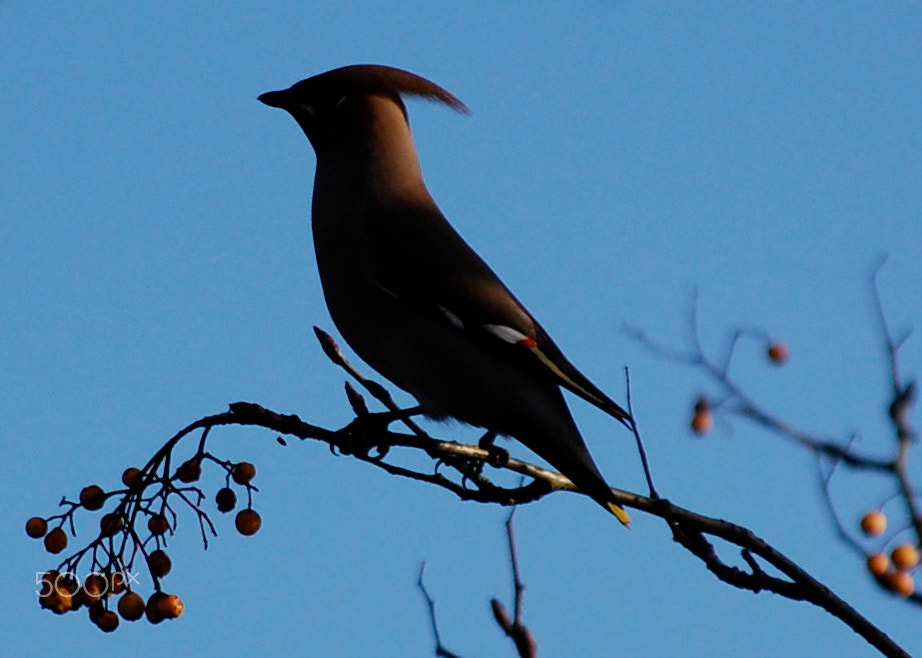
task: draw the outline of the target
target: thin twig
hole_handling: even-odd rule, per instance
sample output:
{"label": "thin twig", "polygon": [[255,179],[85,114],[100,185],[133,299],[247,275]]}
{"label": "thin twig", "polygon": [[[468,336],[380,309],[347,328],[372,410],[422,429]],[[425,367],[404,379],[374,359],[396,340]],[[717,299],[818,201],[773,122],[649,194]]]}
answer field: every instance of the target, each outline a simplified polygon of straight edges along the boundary
{"label": "thin twig", "polygon": [[659,498],[653,479],[642,438],[636,420],[632,402],[630,375],[629,368],[625,367],[626,391],[626,398],[631,431],[634,435],[643,470],[647,482],[649,494],[651,498]]}
{"label": "thin twig", "polygon": [[828,467],[824,473],[823,465],[826,459],[817,453],[816,459],[818,478],[820,483],[821,497],[831,518],[837,534],[842,542],[858,555],[866,558],[866,552],[859,542],[849,534],[841,520],[833,502],[830,489],[832,479],[839,461],[830,458]]}
{"label": "thin twig", "polygon": [[507,636],[512,639],[520,658],[537,658],[537,642],[530,630],[523,622],[523,603],[525,586],[521,579],[520,574],[516,547],[513,518],[516,508],[512,508],[508,516],[505,524],[513,577],[514,599],[514,618],[510,619],[507,610],[498,599],[491,599],[491,606],[495,620]]}
{"label": "thin twig", "polygon": [[341,350],[338,344],[332,336],[315,325],[313,329],[324,352],[331,361],[343,369],[389,410],[396,415],[416,435],[426,437],[426,433],[419,425],[415,423],[407,412],[399,407],[385,388],[376,382],[368,379],[352,366]]}
{"label": "thin twig", "polygon": [[663,346],[638,329],[630,328],[625,330],[626,334],[651,352],[667,360],[702,369],[722,390],[722,399],[713,401],[712,408],[725,407],[731,408],[735,414],[745,418],[818,454],[822,454],[838,460],[850,467],[868,469],[886,473],[893,472],[893,461],[858,453],[852,448],[845,446],[838,440],[816,437],[783,421],[763,408],[745,393],[729,374],[728,365],[719,365],[707,357],[703,351],[698,337],[696,307],[694,302],[689,315],[691,340],[693,347],[691,352],[683,352]]}
{"label": "thin twig", "polygon": [[515,507],[510,512],[505,523],[508,544],[513,577],[514,593],[514,624],[521,624],[522,620],[522,606],[525,587],[521,579],[518,560],[514,528],[514,521]]}
{"label": "thin twig", "polygon": [[[908,470],[908,456],[915,434],[909,423],[909,412],[915,401],[916,387],[914,380],[905,385],[900,376],[897,352],[909,333],[895,339],[890,331],[881,300],[876,278],[882,263],[873,269],[871,280],[875,313],[884,347],[892,394],[889,412],[897,440],[896,454],[892,459],[881,458],[857,452],[853,443],[855,434],[847,441],[817,437],[793,427],[759,405],[736,383],[730,373],[734,352],[741,337],[750,334],[769,340],[767,333],[757,329],[736,329],[730,336],[723,360],[718,363],[706,354],[701,343],[697,315],[697,293],[693,294],[688,319],[691,347],[685,352],[662,346],[638,329],[628,329],[626,333],[661,358],[702,370],[720,390],[719,395],[709,400],[712,409],[723,408],[738,416],[762,426],[777,435],[793,441],[814,453],[817,459],[823,497],[839,536],[850,548],[865,556],[865,551],[845,530],[834,508],[829,489],[832,475],[840,464],[859,470],[878,472],[895,479],[916,536],[916,544],[922,542],[922,510]],[[697,554],[717,573],[723,568],[695,538],[678,535],[677,540]],[[753,588],[762,586],[754,573],[743,576],[736,572],[724,572],[723,577],[735,580],[739,586]],[[907,600],[917,604],[922,600],[922,595],[914,592]],[[826,473],[822,468],[827,459],[831,466]],[[803,596],[802,592],[791,591],[785,594]],[[773,586],[783,587],[781,583],[773,582]],[[887,586],[883,580],[877,579],[882,586]]]}
{"label": "thin twig", "polygon": [[440,636],[435,609],[435,601],[429,593],[425,585],[424,578],[424,574],[426,563],[422,562],[420,567],[417,585],[423,596],[427,606],[431,627],[436,644],[435,651],[435,655],[441,658],[460,658],[460,656],[446,649],[442,643]]}
{"label": "thin twig", "polygon": [[916,545],[922,543],[922,511],[911,478],[908,466],[910,449],[914,441],[915,433],[909,422],[910,412],[916,400],[917,388],[914,380],[904,383],[900,374],[898,356],[900,347],[908,336],[908,332],[900,339],[894,338],[888,326],[877,282],[877,276],[886,259],[883,259],[872,271],[871,280],[872,296],[887,360],[892,397],[888,410],[897,440],[897,454],[892,465],[905,506],[916,536]]}

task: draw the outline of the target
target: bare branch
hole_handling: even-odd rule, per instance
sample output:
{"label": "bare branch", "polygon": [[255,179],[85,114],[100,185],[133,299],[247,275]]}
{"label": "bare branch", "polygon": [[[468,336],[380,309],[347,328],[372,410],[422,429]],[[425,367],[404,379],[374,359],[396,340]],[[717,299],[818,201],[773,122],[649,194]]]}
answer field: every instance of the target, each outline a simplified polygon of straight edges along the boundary
{"label": "bare branch", "polygon": [[[263,427],[279,434],[320,441],[340,454],[352,456],[392,474],[439,486],[466,500],[504,505],[517,505],[535,501],[556,490],[570,490],[583,495],[568,478],[551,470],[511,457],[498,460],[492,446],[464,444],[433,438],[421,430],[406,434],[389,431],[388,426],[397,419],[412,428],[416,427],[410,417],[418,411],[399,409],[382,386],[362,376],[344,359],[335,344],[318,330],[318,336],[332,358],[389,410],[381,414],[369,411],[363,397],[351,386],[346,392],[357,417],[343,428],[332,430],[305,422],[296,415],[279,414],[254,403],[238,402],[229,405],[229,411],[196,420],[169,439],[135,475],[140,483],[110,494],[124,496],[114,512],[116,519],[124,519],[130,526],[122,531],[134,538],[122,547],[130,549],[129,566],[139,550],[146,558],[144,544],[134,527],[138,509],[149,510],[153,499],[144,497],[144,488],[155,485],[164,497],[176,493],[197,513],[203,531],[212,525],[199,505],[203,495],[197,487],[176,488],[173,481],[191,482],[199,477],[196,471],[189,480],[183,473],[206,458],[229,470],[232,465],[205,452],[205,439],[213,427],[228,425]],[[829,589],[764,540],[742,526],[692,512],[659,497],[649,476],[650,497],[612,488],[614,502],[666,520],[675,541],[700,559],[721,581],[752,592],[770,591],[793,600],[810,602],[841,620],[886,656],[907,656],[898,645]],[[522,657],[534,655],[534,639],[521,622],[522,591],[510,516],[508,530],[516,593],[515,618],[507,622]],[[389,460],[399,449],[421,451],[437,463],[431,472],[417,471]],[[70,559],[72,567],[91,547],[94,552],[106,540],[107,567],[126,564],[124,551],[113,547],[112,535],[104,532],[95,541]],[[196,454],[174,471],[169,463],[180,440],[198,430],[203,430]],[[527,478],[529,483],[512,488],[497,486],[482,473],[487,464],[497,470],[517,473]],[[694,359],[724,382],[730,399],[748,401],[726,372],[699,354]],[[745,568],[722,561],[710,538],[719,539],[739,548]],[[434,621],[434,603],[425,590],[420,570],[419,586],[429,605],[439,656],[456,656],[442,647]],[[818,449],[817,454],[836,454],[844,464],[862,461],[851,454],[851,445],[837,446],[835,451]],[[82,506],[63,501],[70,509],[59,517],[62,525]],[[494,602],[493,609],[499,623],[503,624],[505,610]],[[248,514],[258,529],[259,517],[248,507],[237,515]],[[251,495],[253,486],[234,478]],[[249,532],[237,524],[241,534],[256,532],[251,524]],[[195,493],[197,502],[183,492]],[[159,593],[159,582],[154,574],[154,583]],[[772,574],[760,565],[771,566]]]}
{"label": "bare branch", "polygon": [[[816,453],[831,457],[849,466],[885,472],[892,472],[893,465],[892,461],[859,454],[838,440],[816,437],[783,421],[763,408],[745,393],[729,374],[730,363],[718,364],[702,352],[696,324],[690,328],[695,351],[687,353],[677,351],[666,347],[649,338],[643,331],[628,328],[625,333],[656,355],[667,360],[702,369],[722,390],[721,398],[711,403],[713,408],[726,407],[738,415],[754,422]],[[740,337],[751,332],[738,330],[731,334],[730,345],[734,346]],[[690,315],[692,323],[697,321],[694,309]],[[733,352],[732,346],[727,352],[727,359]]]}
{"label": "bare branch", "polygon": [[[854,446],[855,432],[846,440],[818,436],[799,429],[769,411],[747,394],[730,373],[734,355],[742,338],[750,335],[765,345],[768,358],[776,365],[783,364],[787,357],[787,346],[770,339],[768,333],[761,329],[749,327],[735,329],[730,334],[723,358],[711,358],[703,349],[697,322],[697,292],[693,296],[688,319],[691,348],[682,351],[661,345],[636,328],[625,329],[627,334],[658,357],[702,371],[719,392],[716,396],[698,397],[691,427],[699,434],[709,431],[712,424],[711,411],[725,412],[749,421],[812,452],[817,458],[822,496],[838,536],[850,549],[867,558],[868,554],[846,530],[835,509],[830,492],[830,479],[840,464],[856,471],[876,472],[892,479],[915,537],[912,545],[922,546],[922,507],[908,467],[910,451],[916,435],[910,424],[910,414],[917,396],[916,382],[902,380],[899,365],[899,349],[910,333],[895,337],[889,327],[877,283],[877,277],[884,260],[874,267],[870,279],[874,310],[884,351],[891,393],[888,410],[895,438],[892,456],[883,458],[860,452]],[[912,579],[905,566],[877,575],[879,564],[872,570],[878,582],[883,588],[901,595],[914,603],[922,603],[922,593],[913,591]],[[896,535],[906,527],[897,525]]]}
{"label": "bare branch", "polygon": [[331,335],[314,325],[313,329],[324,352],[331,361],[343,369],[391,412],[397,415],[408,428],[417,435],[423,437],[427,436],[426,432],[413,421],[408,413],[400,409],[386,389],[378,383],[368,379],[355,368],[351,364],[346,358],[336,341]]}
{"label": "bare branch", "polygon": [[[704,516],[678,506],[664,499],[656,499],[613,488],[613,494],[617,503],[657,516],[667,521],[677,542],[702,560],[707,568],[725,583],[755,592],[770,591],[793,600],[807,601],[823,609],[844,622],[887,656],[908,656],[884,633],[795,563],[749,530],[729,522]],[[565,477],[552,471],[511,458],[505,468],[535,479],[532,485],[512,489],[476,490],[461,489],[453,482],[439,475],[422,474],[391,465],[386,466],[390,472],[446,487],[464,499],[508,505],[535,500],[555,489],[575,489]],[[230,414],[210,418],[220,424],[258,425],[300,437],[337,441],[340,433],[321,430],[309,424],[299,427],[297,416],[283,416],[249,403],[234,403]],[[486,460],[489,452],[477,446],[386,432],[389,445],[423,450],[429,455],[450,464],[452,458],[460,456]],[[718,538],[736,546],[761,559],[779,571],[785,578],[770,575],[763,571],[745,571],[722,561],[705,535]],[[382,467],[382,463],[355,453],[357,458]]]}
{"label": "bare branch", "polygon": [[646,452],[633,409],[630,380],[630,373],[627,367],[625,369],[625,375],[627,395],[627,404],[631,431],[633,433],[644,473],[647,482],[649,494],[652,498],[658,498],[659,496],[655,487]]}
{"label": "bare branch", "polygon": [[515,508],[510,511],[505,524],[512,569],[514,593],[514,618],[510,618],[506,609],[498,599],[491,599],[491,608],[495,619],[500,627],[509,638],[513,640],[520,658],[537,658],[537,643],[532,633],[525,625],[522,619],[522,608],[525,587],[520,576],[515,539],[513,520]]}
{"label": "bare branch", "polygon": [[420,567],[417,585],[424,598],[427,606],[431,627],[436,644],[435,651],[435,655],[440,658],[460,658],[460,656],[446,649],[442,643],[440,636],[435,609],[435,601],[429,593],[425,585],[424,579],[424,575],[426,563],[424,561]]}

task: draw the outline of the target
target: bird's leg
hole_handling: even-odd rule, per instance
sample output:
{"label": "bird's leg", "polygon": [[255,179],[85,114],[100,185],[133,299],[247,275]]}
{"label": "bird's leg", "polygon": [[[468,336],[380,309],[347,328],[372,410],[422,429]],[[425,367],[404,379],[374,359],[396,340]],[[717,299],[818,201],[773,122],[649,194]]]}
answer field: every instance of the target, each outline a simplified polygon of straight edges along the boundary
{"label": "bird's leg", "polygon": [[483,476],[483,467],[485,463],[500,468],[508,464],[509,454],[505,449],[497,447],[493,443],[497,435],[494,431],[488,431],[478,440],[478,446],[489,453],[485,459],[470,458],[457,461],[450,464],[462,474],[462,486],[468,481],[473,482],[479,489],[490,488],[494,486],[488,479]]}
{"label": "bird's leg", "polygon": [[494,442],[497,436],[496,432],[491,431],[487,431],[478,442],[478,446],[489,453],[485,461],[495,468],[502,468],[508,464],[509,456],[509,452],[502,448],[495,446]]}

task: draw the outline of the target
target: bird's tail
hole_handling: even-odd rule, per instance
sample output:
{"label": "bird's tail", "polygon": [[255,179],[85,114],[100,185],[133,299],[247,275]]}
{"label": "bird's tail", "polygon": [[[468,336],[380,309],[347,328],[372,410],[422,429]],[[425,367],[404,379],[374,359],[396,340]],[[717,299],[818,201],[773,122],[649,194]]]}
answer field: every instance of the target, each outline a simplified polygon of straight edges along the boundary
{"label": "bird's tail", "polygon": [[631,521],[629,516],[623,507],[613,502],[606,502],[602,505],[619,520],[619,522],[627,528],[630,529],[631,525]]}
{"label": "bird's tail", "polygon": [[593,469],[587,473],[582,473],[578,482],[573,478],[578,476],[575,472],[565,473],[574,483],[579,488],[610,513],[615,516],[622,525],[630,530],[631,520],[625,509],[615,501],[613,491],[598,471],[593,461],[589,463]]}

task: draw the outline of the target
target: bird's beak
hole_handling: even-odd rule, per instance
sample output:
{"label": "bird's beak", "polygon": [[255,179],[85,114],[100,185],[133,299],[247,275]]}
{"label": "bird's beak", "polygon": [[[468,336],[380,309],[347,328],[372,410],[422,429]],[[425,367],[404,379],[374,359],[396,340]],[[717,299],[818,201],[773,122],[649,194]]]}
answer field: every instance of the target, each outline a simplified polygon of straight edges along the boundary
{"label": "bird's beak", "polygon": [[288,104],[289,99],[288,98],[287,90],[283,90],[281,91],[272,91],[264,93],[258,96],[258,100],[269,106],[284,109]]}

